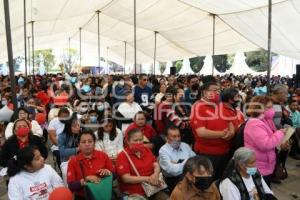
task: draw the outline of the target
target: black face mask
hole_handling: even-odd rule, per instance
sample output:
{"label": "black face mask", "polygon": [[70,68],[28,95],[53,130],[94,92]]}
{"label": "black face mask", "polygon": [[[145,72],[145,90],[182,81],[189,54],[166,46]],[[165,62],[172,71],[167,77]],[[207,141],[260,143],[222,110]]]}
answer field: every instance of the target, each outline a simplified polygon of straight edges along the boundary
{"label": "black face mask", "polygon": [[65,123],[69,120],[64,119],[60,119],[59,121],[64,124],[67,124]]}
{"label": "black face mask", "polygon": [[198,91],[199,89],[199,84],[195,83],[197,84],[193,84],[191,87],[192,90],[194,91]]}
{"label": "black face mask", "polygon": [[194,184],[196,188],[203,191],[203,190],[207,190],[211,185],[213,182],[213,178],[209,176],[205,177],[195,177],[195,179],[196,179]]}
{"label": "black face mask", "polygon": [[233,103],[231,103],[231,105],[233,108],[237,108],[240,102],[239,100],[237,101],[233,101]]}

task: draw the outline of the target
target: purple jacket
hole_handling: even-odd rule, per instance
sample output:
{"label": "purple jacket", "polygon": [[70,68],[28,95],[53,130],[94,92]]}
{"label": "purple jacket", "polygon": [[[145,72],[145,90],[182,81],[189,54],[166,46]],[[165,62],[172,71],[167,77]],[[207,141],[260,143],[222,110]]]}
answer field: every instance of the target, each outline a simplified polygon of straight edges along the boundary
{"label": "purple jacket", "polygon": [[283,132],[279,130],[275,131],[271,128],[265,120],[262,119],[250,118],[246,124],[244,131],[244,145],[249,148],[255,151],[256,157],[256,165],[260,173],[264,176],[269,175],[273,173],[275,167],[276,161],[275,147],[280,143],[284,136]]}

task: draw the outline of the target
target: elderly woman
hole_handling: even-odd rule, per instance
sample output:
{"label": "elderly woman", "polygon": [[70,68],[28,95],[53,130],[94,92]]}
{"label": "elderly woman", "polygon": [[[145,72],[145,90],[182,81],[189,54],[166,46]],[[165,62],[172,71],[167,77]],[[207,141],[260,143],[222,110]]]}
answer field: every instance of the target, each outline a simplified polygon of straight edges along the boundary
{"label": "elderly woman", "polygon": [[[252,149],[255,153],[257,162],[256,163],[257,168],[264,177],[264,179],[270,187],[272,175],[275,168],[276,161],[276,157],[275,150],[276,146],[280,145],[283,138],[285,134],[285,129],[277,130],[275,125],[273,121],[275,115],[275,111],[273,108],[272,98],[265,96],[255,96],[252,100],[250,105],[248,111],[251,117],[247,122],[245,126],[244,133],[244,146]],[[285,148],[288,144],[288,141],[280,147]]]}
{"label": "elderly woman", "polygon": [[250,200],[277,199],[273,195],[273,193],[268,186],[259,172],[256,167],[256,159],[255,152],[251,149],[244,147],[240,147],[234,154],[233,158],[229,164],[228,163],[227,169],[224,174],[221,182],[219,187],[223,200]]}
{"label": "elderly woman", "polygon": [[213,171],[213,167],[209,159],[205,157],[197,155],[193,157],[189,158],[184,167],[183,171],[184,177],[182,181],[176,186],[171,195],[170,200],[220,200],[220,195],[218,189],[213,182],[213,176],[212,178]]}

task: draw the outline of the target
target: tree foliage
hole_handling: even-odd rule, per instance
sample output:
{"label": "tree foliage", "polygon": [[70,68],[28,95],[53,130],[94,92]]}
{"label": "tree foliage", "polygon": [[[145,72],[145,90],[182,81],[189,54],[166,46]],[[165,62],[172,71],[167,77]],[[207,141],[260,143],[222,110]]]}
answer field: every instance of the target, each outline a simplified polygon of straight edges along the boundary
{"label": "tree foliage", "polygon": [[35,59],[35,73],[37,70],[37,66],[45,65],[45,70],[48,72],[54,67],[55,63],[55,57],[52,49],[45,49],[43,50],[38,50],[34,51],[35,53],[34,57]]}
{"label": "tree foliage", "polygon": [[60,65],[64,70],[65,72],[69,73],[71,72],[73,68],[75,68],[77,61],[78,63],[79,58],[79,54],[77,50],[75,49],[69,48],[71,49],[65,49],[62,54],[60,60]]}

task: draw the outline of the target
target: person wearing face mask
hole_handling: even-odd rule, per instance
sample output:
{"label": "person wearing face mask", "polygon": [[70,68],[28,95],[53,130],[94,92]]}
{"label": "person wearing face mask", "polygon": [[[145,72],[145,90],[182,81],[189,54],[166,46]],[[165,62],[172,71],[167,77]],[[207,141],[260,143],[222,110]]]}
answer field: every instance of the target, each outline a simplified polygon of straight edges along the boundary
{"label": "person wearing face mask", "polygon": [[53,154],[56,158],[56,161],[59,168],[60,168],[61,163],[60,160],[60,155],[58,147],[57,137],[62,133],[65,127],[65,124],[71,115],[68,109],[69,108],[61,107],[58,113],[58,117],[55,118],[51,120],[47,129],[50,142],[52,143],[51,150]]}
{"label": "person wearing face mask", "polygon": [[[154,186],[160,187],[161,183],[159,178],[160,170],[159,164],[157,162],[155,157],[150,150],[143,145],[143,136],[142,132],[138,129],[134,129],[128,132],[127,143],[127,147],[118,155],[116,165],[116,171],[119,178],[120,189],[123,194],[130,196],[134,194],[145,196],[145,193],[141,184],[141,183],[145,182]],[[168,195],[162,190],[154,195],[149,198],[149,199],[153,200],[168,199]],[[133,171],[133,164],[139,174],[139,176]],[[129,158],[131,161],[130,163]]]}
{"label": "person wearing face mask", "polygon": [[245,147],[241,147],[235,151],[232,159],[229,163],[220,183],[219,187],[221,195],[223,200],[276,200],[277,198],[273,196],[273,192],[272,192],[262,176],[256,166],[256,159],[255,152],[250,149]]}
{"label": "person wearing face mask", "polygon": [[213,165],[215,174],[214,175],[214,179],[216,180],[220,178],[224,170],[229,159],[230,149],[230,141],[233,137],[235,132],[233,124],[232,119],[228,119],[222,115],[221,109],[222,109],[219,103],[220,99],[220,93],[218,84],[215,82],[207,82],[203,85],[202,92],[202,99],[198,101],[194,104],[192,108],[191,119],[191,125],[195,139],[194,150],[197,154],[203,155],[209,158]]}
{"label": "person wearing face mask", "polygon": [[166,181],[169,190],[172,192],[176,185],[181,179],[181,176],[183,172],[183,168],[187,160],[191,157],[195,156],[196,154],[194,153],[189,145],[183,142],[181,142],[181,135],[179,129],[176,127],[169,127],[167,130],[167,143],[159,149],[159,163]]}
{"label": "person wearing face mask", "polygon": [[[250,105],[248,109],[248,113],[251,117],[247,122],[244,129],[244,146],[250,148],[255,152],[256,158],[256,165],[259,171],[268,185],[269,187],[271,184],[271,180],[273,172],[275,168],[276,161],[276,157],[275,150],[276,146],[280,145],[283,138],[285,134],[285,129],[277,130],[273,120],[275,113],[273,108],[273,104],[271,98],[266,96],[255,96],[252,100]],[[280,146],[284,147],[288,144],[288,140],[286,143]]]}
{"label": "person wearing face mask", "polygon": [[245,120],[243,114],[240,110],[241,97],[239,94],[238,90],[233,88],[228,88],[230,89],[225,89],[222,93],[222,103],[220,104],[222,113],[222,115],[232,121],[233,124],[236,132],[240,126]]}
{"label": "person wearing face mask", "polygon": [[25,147],[30,145],[37,146],[43,157],[46,159],[48,155],[47,149],[44,144],[41,138],[32,134],[31,129],[31,125],[29,121],[25,119],[19,119],[15,121],[13,128],[13,132],[14,134],[6,140],[4,144],[0,153],[0,165],[4,167],[7,167],[7,165],[10,159],[11,159],[16,155],[19,150]]}
{"label": "person wearing face mask", "polygon": [[187,84],[188,88],[185,89],[184,93],[184,97],[185,101],[192,104],[197,101],[197,97],[199,88],[199,80],[197,76],[195,75],[191,75],[187,77]]}
{"label": "person wearing face mask", "polygon": [[177,184],[170,197],[170,200],[220,200],[220,195],[217,187],[213,182],[213,176],[212,178],[213,171],[213,167],[209,159],[205,157],[197,155],[188,159],[184,167],[183,172],[184,177],[182,181]]}

